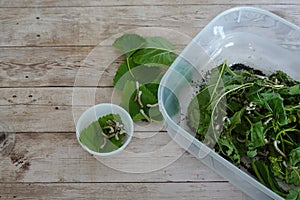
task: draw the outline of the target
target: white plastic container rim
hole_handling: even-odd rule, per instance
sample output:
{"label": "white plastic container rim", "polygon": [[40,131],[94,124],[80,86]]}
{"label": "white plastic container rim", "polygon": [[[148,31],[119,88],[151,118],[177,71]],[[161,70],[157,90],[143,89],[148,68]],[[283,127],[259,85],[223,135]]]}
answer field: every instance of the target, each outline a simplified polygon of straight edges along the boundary
{"label": "white plastic container rim", "polygon": [[[167,87],[166,83],[170,75],[175,71],[176,67],[179,62],[177,58],[174,62],[169,69],[162,78],[160,86],[158,92],[158,97],[159,107],[162,114],[164,118],[167,129],[173,131],[173,132],[169,134],[176,137],[173,138],[177,143],[176,138],[181,138],[178,144],[186,150],[190,151],[189,150],[190,145],[194,145],[198,147],[202,152],[207,152],[204,154],[210,156],[217,161],[223,164],[223,166],[230,170],[235,172],[237,176],[238,176],[245,180],[254,187],[259,190],[271,199],[284,199],[278,195],[246,173],[241,170],[234,170],[238,168],[228,161],[216,153],[211,149],[199,141],[195,143],[195,137],[187,132],[174,121],[172,119],[169,115],[164,105],[163,99],[164,87]],[[275,14],[263,9],[251,7],[235,7],[222,12],[213,19],[203,30],[207,27],[209,27],[217,22],[223,16],[233,12],[246,11],[250,11],[263,14],[267,16],[271,17],[275,20],[287,25],[296,30],[300,31],[300,27],[282,18]],[[200,31],[194,38],[190,44],[182,51],[185,52],[188,47],[194,44],[195,44],[200,48],[201,44],[199,44],[198,39],[206,34]],[[238,187],[251,196],[255,196],[260,194],[254,194],[248,193],[242,188]],[[194,155],[195,152],[191,152],[194,156],[199,157],[199,155]],[[183,140],[187,144],[180,144]],[[239,186],[235,184],[237,183],[232,182],[234,185]],[[220,174],[225,177],[227,176],[222,174]]]}

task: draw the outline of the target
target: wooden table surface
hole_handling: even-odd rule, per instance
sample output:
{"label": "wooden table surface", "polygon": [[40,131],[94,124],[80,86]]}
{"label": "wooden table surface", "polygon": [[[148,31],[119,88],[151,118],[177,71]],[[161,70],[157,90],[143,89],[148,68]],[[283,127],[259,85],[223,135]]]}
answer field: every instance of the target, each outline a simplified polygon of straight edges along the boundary
{"label": "wooden table surface", "polygon": [[82,111],[92,104],[107,102],[117,102],[118,93],[112,88],[112,79],[120,61],[119,52],[110,46],[114,39],[121,34],[130,30],[145,35],[154,35],[166,37],[181,50],[206,24],[222,11],[237,6],[253,6],[266,9],[279,15],[295,24],[300,25],[300,0],[248,0],[246,4],[236,0],[155,0],[151,1],[125,0],[112,1],[108,0],[73,0],[69,1],[49,0],[0,0],[0,7],[0,126],[9,128],[10,132],[16,132],[16,143],[12,153],[7,157],[0,161],[0,199],[150,199],[224,199],[237,200],[250,198],[175,144],[164,130],[162,124],[149,125],[135,124],[135,135],[127,150],[133,152],[133,158],[126,160],[117,158],[97,160],[81,148],[76,139],[74,122]]}

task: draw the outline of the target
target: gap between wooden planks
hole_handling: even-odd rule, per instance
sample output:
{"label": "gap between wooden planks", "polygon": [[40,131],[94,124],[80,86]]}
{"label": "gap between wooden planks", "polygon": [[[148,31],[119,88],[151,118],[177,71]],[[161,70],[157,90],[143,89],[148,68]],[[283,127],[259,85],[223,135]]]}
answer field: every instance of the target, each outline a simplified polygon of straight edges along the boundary
{"label": "gap between wooden planks", "polygon": [[[173,142],[166,132],[136,132],[132,141],[126,150],[136,154],[138,162],[130,164],[125,160],[116,161],[121,165],[131,166],[133,171],[138,171],[160,162],[165,162],[165,158],[173,160],[166,165],[146,173],[127,173],[112,167],[114,163],[104,161],[100,163],[88,153],[81,148],[76,139],[75,132],[70,133],[20,133],[16,135],[16,145],[10,156],[0,161],[0,182],[32,182],[110,182],[181,182],[188,181],[193,182],[224,181],[224,179],[217,175],[190,154],[184,152],[177,144],[173,143],[172,148],[165,148],[166,144]],[[154,158],[149,157],[151,152],[158,152],[159,149],[169,149],[167,153],[167,157],[158,154]],[[144,155],[139,160],[138,155]]]}
{"label": "gap between wooden planks", "polygon": [[[169,199],[208,200],[206,199],[215,200],[223,199],[238,200],[245,200],[249,198],[228,183],[220,182],[215,182],[214,184],[198,183],[190,183],[185,183],[83,183],[59,183],[43,184],[39,183],[27,184],[20,184],[16,183],[8,184],[0,184],[0,198],[9,199],[26,199],[30,198],[39,199],[111,199],[120,199],[124,200],[141,199],[151,200],[156,199]],[[232,191],[229,194],[228,191]]]}
{"label": "gap between wooden planks", "polygon": [[[133,29],[144,27],[157,27],[170,29],[187,35],[192,37],[196,34],[217,15],[221,12],[233,7],[232,4],[222,5],[224,4],[212,4],[208,5],[189,5],[141,6],[115,6],[107,8],[105,7],[68,7],[46,8],[0,8],[0,21],[1,25],[0,40],[0,46],[52,46],[85,45],[94,45],[116,34]],[[285,4],[273,4],[261,5],[253,3],[252,6],[263,8],[275,13],[296,24],[300,24],[300,13],[298,6]],[[163,34],[162,30],[159,34]]]}

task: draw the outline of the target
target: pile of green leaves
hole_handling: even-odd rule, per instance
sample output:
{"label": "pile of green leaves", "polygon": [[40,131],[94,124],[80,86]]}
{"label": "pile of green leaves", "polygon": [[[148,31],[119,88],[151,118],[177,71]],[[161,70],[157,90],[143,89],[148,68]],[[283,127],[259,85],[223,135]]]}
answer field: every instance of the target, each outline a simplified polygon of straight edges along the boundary
{"label": "pile of green leaves", "polygon": [[[108,126],[114,126],[116,125],[109,123],[113,120],[116,121],[118,126],[123,127],[123,124],[120,115],[116,114],[109,114],[99,118],[98,120],[93,122],[87,127],[80,132],[80,139],[79,137],[80,142],[90,149],[96,152],[104,153],[111,152],[119,148],[123,145],[125,137],[126,137],[126,133],[120,134],[120,132],[118,133],[118,137],[112,137],[108,139],[110,141],[104,141],[105,139],[102,133],[109,136],[110,134],[110,129],[105,128]],[[116,127],[112,127],[116,129],[118,128]]]}
{"label": "pile of green leaves", "polygon": [[300,199],[300,89],[300,83],[294,80],[285,73],[281,71],[277,71],[267,77],[260,71],[251,68],[241,64],[237,64],[229,67],[225,62],[210,71],[204,83],[200,85],[200,89],[198,93],[192,100],[188,108],[188,125],[197,132],[197,138],[209,144],[216,144],[214,147],[216,151],[236,165],[244,167],[262,183],[278,194],[287,199]]}
{"label": "pile of green leaves", "polygon": [[160,37],[144,37],[134,34],[124,34],[124,35],[116,39],[113,45],[117,49],[121,50],[125,57],[125,60],[120,65],[114,77],[114,87],[122,91],[121,106],[129,112],[134,121],[140,120],[145,121],[161,121],[162,117],[159,111],[158,106],[157,93],[160,80],[167,69],[177,57],[174,53],[175,49],[174,45],[165,39]]}

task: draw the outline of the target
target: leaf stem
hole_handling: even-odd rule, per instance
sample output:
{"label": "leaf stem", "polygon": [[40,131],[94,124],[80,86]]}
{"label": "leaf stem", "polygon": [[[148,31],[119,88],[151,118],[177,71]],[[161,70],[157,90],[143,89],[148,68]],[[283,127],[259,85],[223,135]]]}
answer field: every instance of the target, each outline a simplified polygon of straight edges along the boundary
{"label": "leaf stem", "polygon": [[300,176],[297,170],[297,168],[292,168],[292,171],[293,169],[296,174],[299,180],[300,180]]}
{"label": "leaf stem", "polygon": [[238,76],[237,75],[233,70],[232,71],[230,67],[227,68],[230,73],[234,76]]}
{"label": "leaf stem", "polygon": [[285,158],[286,158],[286,155],[279,149],[278,144],[280,141],[275,140],[273,143],[275,150]]}
{"label": "leaf stem", "polygon": [[253,124],[250,119],[246,116],[245,117],[246,119],[251,126],[253,125]]}
{"label": "leaf stem", "polygon": [[298,105],[290,107],[286,107],[284,108],[288,111],[295,110],[298,108],[300,108],[300,102]]}
{"label": "leaf stem", "polygon": [[130,74],[134,79],[135,77],[131,69],[129,61],[129,57],[126,57],[126,61],[128,70]]}
{"label": "leaf stem", "polygon": [[251,164],[252,168],[254,171],[259,181],[264,185],[266,185],[265,181],[264,181],[259,172],[255,164],[253,159],[251,159]]}
{"label": "leaf stem", "polygon": [[226,62],[224,62],[222,66],[221,71],[216,84],[213,91],[211,95],[210,101],[211,103],[213,99],[218,87],[222,77],[226,64]]}
{"label": "leaf stem", "polygon": [[287,128],[289,129],[284,129],[279,132],[276,136],[276,140],[278,140],[278,138],[282,133],[291,132],[292,132],[292,131],[300,134],[300,130],[293,128]]}
{"label": "leaf stem", "polygon": [[282,141],[286,143],[291,146],[292,146],[295,144],[293,143],[294,141],[291,142],[287,140],[283,139]]}
{"label": "leaf stem", "polygon": [[216,102],[213,108],[212,113],[213,114],[217,106],[223,97],[224,97],[228,94],[236,90],[238,90],[244,88],[250,87],[255,83],[245,83],[247,84],[240,85],[235,88],[232,89],[228,91],[221,95],[217,101]]}
{"label": "leaf stem", "polygon": [[285,145],[283,141],[282,135],[280,135],[280,139],[282,146],[281,144],[282,148],[282,152],[285,152]]}
{"label": "leaf stem", "polygon": [[[242,88],[252,87],[251,86],[255,83],[245,83],[247,84],[240,85],[235,88],[232,89],[228,91],[221,95],[217,101],[216,102],[213,108],[211,115],[213,117],[218,104],[220,103],[221,99],[227,95],[228,94],[236,90],[238,90]],[[217,140],[216,133],[215,134],[215,129],[213,128],[213,131],[215,139]],[[213,126],[213,120],[211,120],[211,125]]]}

